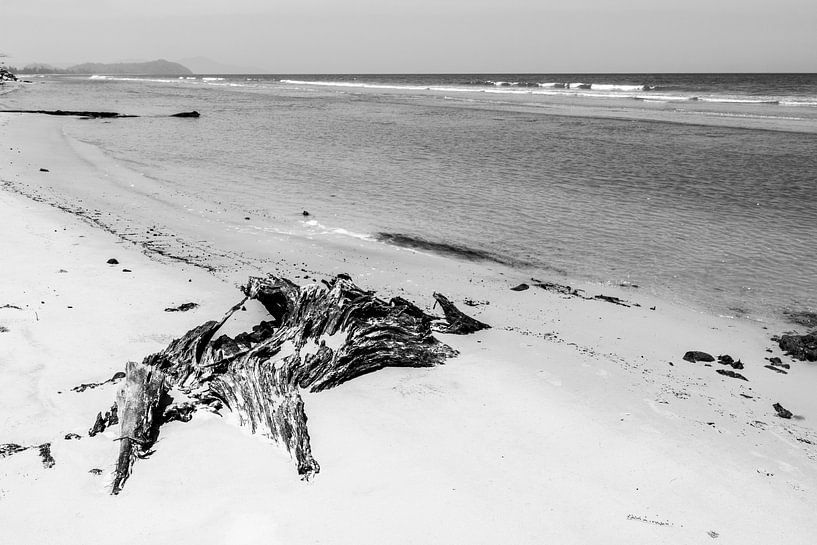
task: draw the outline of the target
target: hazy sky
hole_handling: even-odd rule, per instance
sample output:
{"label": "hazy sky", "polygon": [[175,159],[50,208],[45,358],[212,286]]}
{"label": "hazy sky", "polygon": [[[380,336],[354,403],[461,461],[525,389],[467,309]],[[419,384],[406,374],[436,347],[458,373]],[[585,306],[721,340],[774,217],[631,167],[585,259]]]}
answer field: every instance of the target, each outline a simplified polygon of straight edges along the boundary
{"label": "hazy sky", "polygon": [[361,72],[532,72],[817,71],[817,0],[253,0],[0,0],[0,51],[10,55],[10,64],[100,62],[205,56],[224,63],[255,66],[276,73]]}

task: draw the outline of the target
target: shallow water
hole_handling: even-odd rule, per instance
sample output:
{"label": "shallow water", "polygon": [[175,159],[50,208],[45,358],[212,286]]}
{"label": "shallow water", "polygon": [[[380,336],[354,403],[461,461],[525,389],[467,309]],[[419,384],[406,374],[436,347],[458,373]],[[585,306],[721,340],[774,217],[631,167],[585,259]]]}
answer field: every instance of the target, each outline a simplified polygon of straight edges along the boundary
{"label": "shallow water", "polygon": [[[157,181],[161,199],[184,206],[193,198],[238,215],[262,216],[285,231],[378,240],[511,264],[532,275],[581,277],[603,282],[635,284],[660,295],[729,315],[778,316],[784,309],[817,310],[813,281],[817,277],[815,188],[817,184],[817,108],[807,105],[817,84],[792,77],[744,84],[724,76],[718,81],[653,77],[651,90],[623,89],[647,80],[644,76],[607,77],[597,89],[562,89],[540,95],[466,76],[393,76],[345,78],[341,87],[313,83],[329,78],[229,78],[204,80],[54,78],[0,98],[0,107],[111,110],[153,116],[194,109],[204,114],[198,121],[155,117],[69,123],[68,134],[99,146],[121,161]],[[686,96],[685,105],[638,98],[645,93],[651,96]],[[719,98],[702,104],[701,97]]]}

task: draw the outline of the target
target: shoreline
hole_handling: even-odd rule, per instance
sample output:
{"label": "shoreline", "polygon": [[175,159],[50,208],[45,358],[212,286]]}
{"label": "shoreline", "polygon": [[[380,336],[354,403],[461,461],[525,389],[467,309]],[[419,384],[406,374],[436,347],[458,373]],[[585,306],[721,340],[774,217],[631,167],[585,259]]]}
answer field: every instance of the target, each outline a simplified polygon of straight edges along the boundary
{"label": "shoreline", "polygon": [[[1,442],[51,443],[56,467],[44,470],[36,456],[25,453],[0,460],[0,511],[17,543],[102,542],[116,526],[128,529],[125,542],[139,543],[150,535],[225,544],[233,537],[277,536],[289,544],[321,539],[336,543],[361,543],[360,529],[375,522],[371,538],[379,542],[540,542],[544,536],[566,544],[606,540],[687,543],[714,531],[728,542],[777,541],[806,544],[816,529],[812,514],[817,503],[817,403],[804,386],[817,380],[817,368],[794,361],[787,376],[763,368],[766,356],[783,356],[768,338],[777,332],[743,320],[730,320],[663,302],[627,288],[604,288],[603,293],[640,303],[640,308],[580,300],[534,287],[517,293],[509,290],[525,278],[509,277],[507,269],[392,248],[378,252],[348,240],[345,247],[279,235],[258,243],[270,252],[267,262],[227,266],[211,255],[216,274],[160,256],[153,232],[99,229],[107,212],[89,210],[84,217],[4,190],[0,192],[3,255],[13,256],[13,266],[0,266],[0,302],[21,308],[0,310],[0,360],[0,405],[6,418]],[[325,469],[312,483],[301,483],[278,447],[223,418],[197,415],[191,423],[167,425],[151,459],[140,461],[121,501],[157,519],[151,534],[106,494],[105,483],[115,457],[116,430],[75,442],[61,439],[69,431],[84,435],[97,411],[109,406],[116,388],[107,386],[79,394],[67,390],[80,383],[107,379],[130,359],[139,360],[206,319],[217,319],[239,293],[231,286],[258,272],[272,272],[305,283],[347,272],[363,288],[405,297],[433,313],[433,290],[447,294],[462,310],[495,328],[470,338],[441,337],[462,355],[434,369],[386,369],[320,394],[305,394],[315,454]],[[2,173],[23,187],[47,162],[53,182],[93,184],[103,174],[117,175],[108,162],[78,161],[42,136],[47,124],[26,119],[15,125],[10,145],[22,157]],[[687,349],[743,359],[748,383],[716,374],[717,366],[682,361]],[[780,402],[801,418],[785,421],[774,415],[772,403]],[[162,309],[191,301],[202,306],[188,313],[165,313]],[[48,525],[31,527],[44,506],[52,512]],[[576,285],[595,296],[598,285]],[[91,467],[103,469],[101,477],[86,473]],[[465,299],[491,304],[465,307]],[[422,519],[435,534],[417,526]],[[69,508],[65,498],[80,496]],[[105,264],[113,256],[121,265]]]}
{"label": "shoreline", "polygon": [[[12,126],[12,130],[49,133],[49,153],[60,159],[57,171],[26,177],[26,168],[37,170],[31,158],[24,156],[25,166],[10,164],[11,171],[2,182],[9,190],[85,217],[100,227],[145,248],[184,262],[194,263],[237,283],[250,273],[257,274],[272,268],[280,275],[299,262],[300,254],[320,254],[317,264],[302,263],[309,275],[328,277],[338,272],[347,272],[346,255],[351,253],[358,262],[350,265],[370,269],[363,261],[376,261],[385,272],[384,265],[396,270],[408,267],[422,274],[425,267],[420,261],[430,259],[434,267],[450,272],[462,267],[475,279],[486,274],[494,280],[504,277],[509,287],[539,278],[545,281],[572,285],[592,295],[604,294],[624,299],[630,297],[643,298],[648,306],[671,306],[697,313],[752,323],[776,333],[799,329],[799,324],[790,318],[810,309],[781,303],[773,308],[764,300],[759,308],[727,307],[727,300],[720,302],[719,308],[702,306],[701,302],[685,299],[669,286],[631,285],[627,277],[607,281],[579,276],[558,267],[519,262],[481,250],[399,233],[351,234],[346,229],[326,226],[315,216],[303,217],[301,230],[289,228],[287,222],[296,223],[294,218],[268,217],[256,211],[222,208],[207,200],[172,189],[162,180],[155,179],[93,145],[66,135],[60,120],[22,114],[4,114],[0,118]],[[95,180],[86,187],[79,187],[68,180],[79,176]],[[13,162],[19,149],[0,152]],[[54,166],[53,159],[39,163]],[[380,286],[390,287],[391,279]],[[206,231],[205,241],[198,235]],[[293,244],[299,249],[287,251]],[[127,193],[136,200],[125,199]]]}

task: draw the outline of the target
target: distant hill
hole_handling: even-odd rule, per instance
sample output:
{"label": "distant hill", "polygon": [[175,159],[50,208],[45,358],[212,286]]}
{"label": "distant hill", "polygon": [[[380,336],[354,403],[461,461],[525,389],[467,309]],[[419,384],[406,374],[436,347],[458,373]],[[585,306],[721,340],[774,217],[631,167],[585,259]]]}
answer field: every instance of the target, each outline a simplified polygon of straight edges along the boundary
{"label": "distant hill", "polygon": [[81,74],[133,75],[188,75],[193,73],[190,69],[181,64],[161,59],[156,61],[128,63],[112,63],[108,64],[100,63],[85,63],[69,67],[58,72]]}
{"label": "distant hill", "polygon": [[268,71],[255,67],[233,65],[219,62],[202,56],[182,59],[178,62],[189,68],[196,74],[261,74],[268,73]]}

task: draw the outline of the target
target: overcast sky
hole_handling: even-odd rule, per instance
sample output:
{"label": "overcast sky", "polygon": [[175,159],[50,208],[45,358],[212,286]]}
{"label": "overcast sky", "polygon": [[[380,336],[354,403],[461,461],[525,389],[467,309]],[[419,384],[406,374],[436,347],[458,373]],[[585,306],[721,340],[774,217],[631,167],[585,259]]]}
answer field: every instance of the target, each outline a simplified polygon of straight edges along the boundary
{"label": "overcast sky", "polygon": [[10,64],[104,62],[165,58],[172,61],[201,55],[225,63],[258,67],[273,73],[456,72],[536,72],[817,71],[817,0],[283,0],[0,0],[0,51],[10,55]]}

